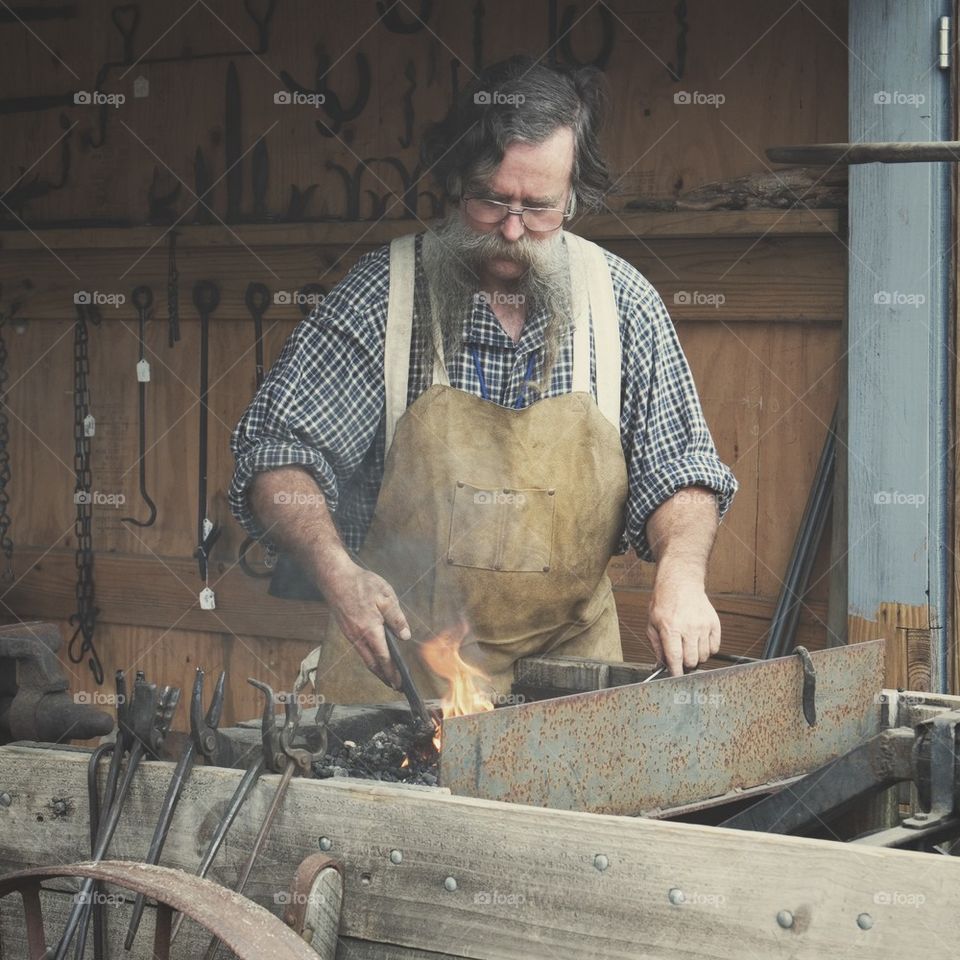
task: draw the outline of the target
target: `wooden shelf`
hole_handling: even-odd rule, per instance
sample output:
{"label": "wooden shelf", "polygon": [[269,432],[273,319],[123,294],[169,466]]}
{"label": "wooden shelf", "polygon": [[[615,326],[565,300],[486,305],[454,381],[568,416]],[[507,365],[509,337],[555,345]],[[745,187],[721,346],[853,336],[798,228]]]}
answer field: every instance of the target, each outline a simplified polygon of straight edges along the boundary
{"label": "wooden shelf", "polygon": [[[597,242],[657,239],[838,235],[841,212],[835,209],[805,210],[773,210],[652,212],[630,211],[584,216],[574,222],[573,231]],[[202,225],[178,225],[178,249],[195,248],[258,246],[280,247],[308,245],[379,246],[398,236],[424,229],[421,221],[390,219],[375,221],[333,221],[266,224]],[[29,231],[0,231],[0,249],[7,252],[49,249],[127,249],[163,243],[170,228],[162,225],[125,228],[76,228]]]}

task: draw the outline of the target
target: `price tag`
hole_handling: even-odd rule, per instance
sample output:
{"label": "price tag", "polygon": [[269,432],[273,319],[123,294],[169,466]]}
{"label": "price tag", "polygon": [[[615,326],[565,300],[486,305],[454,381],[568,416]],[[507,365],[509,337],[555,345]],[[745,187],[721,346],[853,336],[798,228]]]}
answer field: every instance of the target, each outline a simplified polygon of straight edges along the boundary
{"label": "price tag", "polygon": [[137,378],[138,382],[150,382],[150,363],[146,360],[140,360],[137,364]]}
{"label": "price tag", "polygon": [[199,596],[200,606],[202,610],[214,610],[216,607],[214,591],[210,587],[205,587],[200,591]]}
{"label": "price tag", "polygon": [[84,437],[91,437],[95,435],[96,422],[95,418],[92,414],[88,414],[84,419],[83,424]]}

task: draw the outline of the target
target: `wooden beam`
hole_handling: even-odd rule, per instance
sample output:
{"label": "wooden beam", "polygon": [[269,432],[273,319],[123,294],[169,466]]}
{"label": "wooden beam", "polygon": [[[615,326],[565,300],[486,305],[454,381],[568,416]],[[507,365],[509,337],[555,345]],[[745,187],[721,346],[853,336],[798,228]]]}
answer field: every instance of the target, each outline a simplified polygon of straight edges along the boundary
{"label": "wooden beam", "polygon": [[[797,960],[868,954],[875,960],[952,955],[954,921],[960,906],[960,864],[953,858],[785,836],[748,834],[695,825],[531,808],[356,781],[293,781],[249,888],[253,898],[276,911],[275,893],[286,890],[296,865],[326,836],[346,869],[341,936],[477,960],[528,960],[532,957],[575,960],[588,956],[682,960],[790,955]],[[27,864],[81,860],[88,849],[85,753],[14,746],[0,747],[0,782],[11,797],[0,836],[0,861],[11,870]],[[242,772],[206,767],[195,769],[172,825],[163,863],[190,870]],[[116,858],[143,858],[173,765],[147,762],[136,777],[110,853]],[[212,871],[214,879],[232,884],[278,779],[270,775],[257,786]],[[51,799],[69,797],[68,812],[51,816]],[[785,930],[776,920],[783,909],[793,914],[794,926]],[[906,910],[897,897],[907,893],[923,908]],[[360,950],[353,956],[404,956],[390,947],[387,953]],[[14,942],[4,915],[3,943]],[[400,849],[403,862],[393,865],[389,853]]]}
{"label": "wooden beam", "polygon": [[[620,211],[613,213],[580,217],[572,225],[572,231],[597,242],[635,237],[737,237],[833,235],[839,232],[839,212],[835,210],[766,210],[654,212]],[[420,222],[408,219],[383,219],[374,221],[325,221],[282,224],[210,225],[178,224],[177,249],[220,247],[278,247],[308,245],[379,246],[400,235],[425,229]],[[0,238],[0,247],[5,253],[44,249],[61,250],[150,248],[166,237],[169,227],[151,227],[41,230],[38,235],[25,231],[5,231]]]}

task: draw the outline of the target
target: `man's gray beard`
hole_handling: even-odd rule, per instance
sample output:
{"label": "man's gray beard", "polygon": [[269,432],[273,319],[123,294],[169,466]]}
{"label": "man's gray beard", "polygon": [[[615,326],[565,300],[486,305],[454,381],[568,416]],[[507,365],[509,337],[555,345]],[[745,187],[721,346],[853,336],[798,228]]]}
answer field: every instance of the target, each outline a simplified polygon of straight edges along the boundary
{"label": "man's gray beard", "polygon": [[[560,231],[547,240],[532,240],[525,235],[515,242],[506,241],[495,231],[485,234],[477,233],[462,221],[457,210],[444,221],[424,235],[422,249],[422,263],[425,283],[418,284],[417,311],[420,336],[427,349],[425,355],[432,358],[437,353],[432,318],[436,318],[443,339],[443,356],[448,359],[459,354],[463,347],[464,327],[478,295],[482,295],[480,277],[482,264],[490,259],[502,257],[521,263],[527,268],[517,280],[504,285],[510,294],[522,297],[526,310],[525,324],[537,310],[546,310],[542,375],[539,382],[530,385],[546,391],[559,349],[572,327],[572,301],[567,251]],[[423,298],[429,295],[429,305]]]}

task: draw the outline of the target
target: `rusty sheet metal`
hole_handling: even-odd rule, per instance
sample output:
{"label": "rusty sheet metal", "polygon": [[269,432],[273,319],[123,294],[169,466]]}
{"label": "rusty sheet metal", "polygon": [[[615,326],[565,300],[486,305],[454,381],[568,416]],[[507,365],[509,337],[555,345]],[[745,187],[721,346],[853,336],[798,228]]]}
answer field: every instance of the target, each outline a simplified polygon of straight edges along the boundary
{"label": "rusty sheet metal", "polygon": [[440,782],[455,794],[562,809],[634,815],[644,810],[679,806],[810,771],[880,731],[879,693],[883,684],[883,640],[812,652],[816,674],[816,726],[808,726],[802,710],[803,665],[798,657],[791,656],[499,709],[444,721]]}

